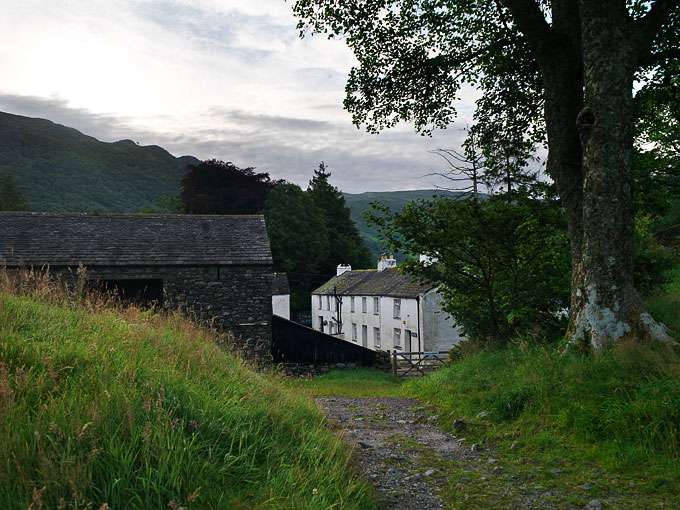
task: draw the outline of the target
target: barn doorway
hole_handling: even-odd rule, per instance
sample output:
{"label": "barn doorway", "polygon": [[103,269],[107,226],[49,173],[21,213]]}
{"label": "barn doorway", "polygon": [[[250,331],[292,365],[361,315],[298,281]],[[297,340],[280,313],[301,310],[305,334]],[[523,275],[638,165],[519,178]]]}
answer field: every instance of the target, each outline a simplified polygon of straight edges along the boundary
{"label": "barn doorway", "polygon": [[98,280],[90,280],[88,284],[89,290],[112,296],[124,304],[134,304],[146,309],[153,308],[160,308],[163,304],[163,279],[100,279]]}

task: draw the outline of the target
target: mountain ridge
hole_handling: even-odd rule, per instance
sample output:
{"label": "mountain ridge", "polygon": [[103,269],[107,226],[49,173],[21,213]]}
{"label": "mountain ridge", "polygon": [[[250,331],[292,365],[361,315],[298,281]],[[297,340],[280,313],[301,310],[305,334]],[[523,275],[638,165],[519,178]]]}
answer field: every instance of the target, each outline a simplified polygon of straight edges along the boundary
{"label": "mountain ridge", "polygon": [[199,159],[192,156],[176,157],[158,145],[141,146],[129,139],[109,143],[100,141],[73,128],[55,123],[47,119],[27,117],[0,112],[0,172],[10,170],[20,190],[28,195],[31,211],[89,212],[138,212],[149,207],[164,195],[177,195],[187,165],[198,163]]}

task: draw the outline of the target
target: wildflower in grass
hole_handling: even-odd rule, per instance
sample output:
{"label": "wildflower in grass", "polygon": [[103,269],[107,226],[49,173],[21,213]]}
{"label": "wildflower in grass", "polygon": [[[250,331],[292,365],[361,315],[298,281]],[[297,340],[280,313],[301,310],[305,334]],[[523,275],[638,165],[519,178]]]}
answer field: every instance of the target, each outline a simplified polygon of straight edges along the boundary
{"label": "wildflower in grass", "polygon": [[315,487],[312,491],[313,496],[314,495],[317,495],[318,493],[317,487],[316,489]]}

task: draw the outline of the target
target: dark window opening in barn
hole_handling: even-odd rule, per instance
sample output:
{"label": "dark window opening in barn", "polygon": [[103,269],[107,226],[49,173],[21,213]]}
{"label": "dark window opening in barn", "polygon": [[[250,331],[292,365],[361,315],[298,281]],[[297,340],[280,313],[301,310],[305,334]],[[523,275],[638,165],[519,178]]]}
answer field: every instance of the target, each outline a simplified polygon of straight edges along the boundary
{"label": "dark window opening in barn", "polygon": [[108,279],[106,280],[90,280],[88,283],[90,290],[110,295],[125,304],[134,304],[146,309],[153,308],[160,308],[163,304],[163,279]]}

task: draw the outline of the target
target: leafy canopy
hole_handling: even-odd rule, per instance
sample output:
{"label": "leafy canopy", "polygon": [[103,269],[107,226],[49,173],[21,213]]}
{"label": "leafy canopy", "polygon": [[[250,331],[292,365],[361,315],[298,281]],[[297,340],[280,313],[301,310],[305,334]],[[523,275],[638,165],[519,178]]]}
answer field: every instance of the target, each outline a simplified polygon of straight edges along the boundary
{"label": "leafy canopy", "polygon": [[335,274],[337,265],[342,263],[348,264],[357,269],[366,268],[372,265],[372,257],[351,217],[351,212],[338,188],[330,184],[331,173],[327,171],[327,166],[322,161],[309,183],[307,192],[321,213],[328,233],[329,247],[325,262],[320,268],[321,272],[331,275]]}
{"label": "leafy canopy", "polygon": [[514,334],[538,330],[549,335],[556,333],[565,324],[561,313],[569,304],[569,247],[564,215],[554,201],[533,199],[523,194],[514,193],[510,195],[494,196],[485,201],[440,199],[414,202],[395,214],[384,205],[376,204],[370,218],[393,250],[426,255],[437,263],[410,259],[404,263],[405,269],[420,279],[440,284],[440,291],[444,299],[444,310],[450,314],[467,337],[506,340]]}
{"label": "leafy canopy", "polygon": [[262,211],[267,193],[284,181],[272,181],[268,173],[256,173],[254,167],[242,168],[237,167],[230,162],[224,162],[216,160],[208,160],[196,165],[190,165],[187,173],[181,182],[181,190],[179,197],[182,202],[187,213],[198,214],[254,214]]}

